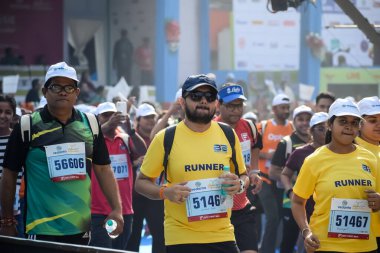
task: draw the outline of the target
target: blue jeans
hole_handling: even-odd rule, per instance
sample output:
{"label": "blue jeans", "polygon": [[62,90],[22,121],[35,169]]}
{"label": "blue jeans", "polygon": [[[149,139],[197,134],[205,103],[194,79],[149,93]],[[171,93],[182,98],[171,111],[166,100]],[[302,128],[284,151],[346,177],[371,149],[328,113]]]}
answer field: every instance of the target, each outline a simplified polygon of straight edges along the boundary
{"label": "blue jeans", "polygon": [[133,214],[127,215],[123,215],[124,221],[124,229],[122,233],[118,237],[114,239],[110,238],[105,228],[104,227],[104,223],[107,216],[98,214],[91,214],[91,233],[89,245],[92,246],[108,248],[112,249],[125,250],[128,241],[131,234],[133,218]]}

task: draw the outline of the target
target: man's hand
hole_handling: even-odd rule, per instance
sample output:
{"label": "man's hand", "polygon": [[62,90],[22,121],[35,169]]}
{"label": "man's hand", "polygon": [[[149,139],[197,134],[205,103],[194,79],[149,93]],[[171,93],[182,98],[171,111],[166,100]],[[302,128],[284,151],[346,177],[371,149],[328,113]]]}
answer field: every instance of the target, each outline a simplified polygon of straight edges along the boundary
{"label": "man's hand", "polygon": [[252,193],[255,194],[259,193],[261,191],[262,185],[262,180],[258,173],[249,173],[250,185],[251,183],[252,189]]}
{"label": "man's hand", "polygon": [[181,204],[186,201],[187,198],[190,194],[191,189],[187,186],[185,186],[187,182],[183,182],[183,183],[173,185],[164,189],[163,194],[165,198],[172,202],[179,204]]}
{"label": "man's hand", "polygon": [[[223,190],[227,192],[227,194],[232,195],[233,195],[240,191],[240,182],[239,178],[236,174],[230,173],[225,173],[227,174],[223,174],[218,178],[222,179],[221,185],[222,184]],[[223,187],[223,186],[224,185],[229,185],[225,187]]]}
{"label": "man's hand", "polygon": [[168,112],[171,116],[172,115],[178,112],[181,108],[181,106],[179,100],[180,102],[179,98],[178,100],[171,104],[168,110]]}
{"label": "man's hand", "polygon": [[380,194],[376,192],[373,190],[365,190],[365,192],[367,195],[367,199],[369,208],[370,208],[374,211],[379,211],[380,209]]}
{"label": "man's hand", "polygon": [[308,235],[305,238],[304,243],[305,249],[307,252],[308,253],[315,252],[320,246],[320,242],[317,236],[315,235],[310,231]]}
{"label": "man's hand", "polygon": [[121,210],[114,210],[109,214],[104,222],[105,222],[110,219],[114,220],[117,222],[117,226],[115,230],[111,233],[110,234],[115,236],[119,235],[123,232],[124,224],[123,216]]}

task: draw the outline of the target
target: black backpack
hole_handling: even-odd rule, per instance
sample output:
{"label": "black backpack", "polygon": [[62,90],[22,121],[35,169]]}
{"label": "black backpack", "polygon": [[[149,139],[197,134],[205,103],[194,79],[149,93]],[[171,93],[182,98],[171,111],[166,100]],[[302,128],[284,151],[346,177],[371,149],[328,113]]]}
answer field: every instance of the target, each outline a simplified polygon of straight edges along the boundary
{"label": "black backpack", "polygon": [[[164,149],[165,153],[164,154],[163,167],[164,169],[160,176],[160,178],[159,182],[162,182],[162,177],[166,181],[170,183],[171,182],[167,180],[167,170],[168,160],[174,139],[176,128],[177,125],[173,125],[165,129],[164,142]],[[224,123],[218,122],[217,122],[220,127],[223,131],[230,145],[232,153],[232,155],[231,159],[235,169],[235,174],[239,176],[239,172],[238,165],[236,160],[235,141],[235,136],[233,131],[231,127]]]}

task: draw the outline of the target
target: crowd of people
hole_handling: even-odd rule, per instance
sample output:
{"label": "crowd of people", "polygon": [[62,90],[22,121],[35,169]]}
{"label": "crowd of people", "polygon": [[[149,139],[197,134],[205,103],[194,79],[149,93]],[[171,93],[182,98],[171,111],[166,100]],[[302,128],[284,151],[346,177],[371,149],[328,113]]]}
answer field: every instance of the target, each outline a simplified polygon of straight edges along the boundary
{"label": "crowd of people", "polygon": [[[0,163],[1,235],[25,237],[31,239],[93,246],[138,252],[145,219],[153,240],[152,252],[246,253],[303,252],[377,252],[380,241],[380,173],[378,164],[380,157],[380,102],[378,97],[366,97],[356,103],[348,98],[337,98],[331,93],[323,92],[318,95],[314,106],[301,105],[291,108],[294,102],[285,94],[276,94],[271,104],[273,118],[261,119],[254,113],[246,109],[247,98],[243,86],[230,82],[217,86],[214,78],[202,74],[189,76],[177,93],[175,100],[165,113],[160,113],[152,102],[146,101],[134,106],[134,98],[115,97],[112,101],[102,101],[90,111],[89,107],[77,107],[77,103],[86,97],[79,83],[86,83],[91,88],[89,80],[80,82],[74,68],[62,62],[49,66],[44,83],[36,81],[27,101],[36,102],[40,86],[47,103],[31,112],[17,108],[14,98],[0,94]],[[106,231],[106,225],[110,219],[118,224],[113,231]]]}

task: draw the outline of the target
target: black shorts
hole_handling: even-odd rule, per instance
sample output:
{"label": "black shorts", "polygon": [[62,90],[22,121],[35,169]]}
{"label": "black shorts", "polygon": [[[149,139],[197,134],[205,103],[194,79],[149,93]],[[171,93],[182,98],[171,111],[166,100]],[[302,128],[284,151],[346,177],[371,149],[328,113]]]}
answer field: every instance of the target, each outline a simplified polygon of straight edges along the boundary
{"label": "black shorts", "polygon": [[255,225],[255,211],[249,203],[247,206],[240,210],[233,210],[231,217],[231,222],[234,226],[234,231],[237,244],[240,251],[251,250],[258,251],[258,242],[257,229]]}
{"label": "black shorts", "polygon": [[184,244],[172,245],[166,246],[166,253],[179,253],[177,252],[184,253],[239,253],[239,250],[237,246],[235,241],[228,241],[224,242],[213,243],[193,244]]}

